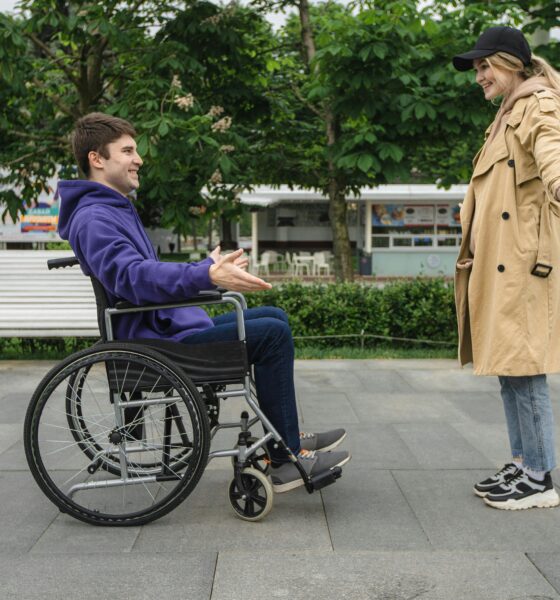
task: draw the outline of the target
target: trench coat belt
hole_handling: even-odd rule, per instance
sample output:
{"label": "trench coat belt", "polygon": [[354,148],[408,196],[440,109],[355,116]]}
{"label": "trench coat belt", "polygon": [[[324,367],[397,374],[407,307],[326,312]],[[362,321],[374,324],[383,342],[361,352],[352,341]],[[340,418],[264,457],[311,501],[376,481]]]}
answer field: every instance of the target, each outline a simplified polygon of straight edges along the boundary
{"label": "trench coat belt", "polygon": [[550,214],[551,208],[551,202],[548,196],[541,206],[537,258],[536,263],[531,272],[534,275],[546,278],[552,270],[550,247],[552,234]]}

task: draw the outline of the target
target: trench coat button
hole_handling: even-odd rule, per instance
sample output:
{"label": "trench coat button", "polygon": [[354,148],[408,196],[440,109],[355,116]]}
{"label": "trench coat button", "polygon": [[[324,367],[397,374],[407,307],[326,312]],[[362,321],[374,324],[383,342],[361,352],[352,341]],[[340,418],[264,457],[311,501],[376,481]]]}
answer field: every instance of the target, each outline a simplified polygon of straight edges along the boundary
{"label": "trench coat button", "polygon": [[499,272],[504,272],[505,270],[505,266],[503,264],[499,264],[497,268]]}
{"label": "trench coat button", "polygon": [[508,220],[510,216],[508,212],[506,211],[507,212],[503,212],[502,215],[501,215],[504,220]]}
{"label": "trench coat button", "polygon": [[509,159],[507,163],[509,167],[513,167],[512,168],[515,166],[515,161],[513,159]]}

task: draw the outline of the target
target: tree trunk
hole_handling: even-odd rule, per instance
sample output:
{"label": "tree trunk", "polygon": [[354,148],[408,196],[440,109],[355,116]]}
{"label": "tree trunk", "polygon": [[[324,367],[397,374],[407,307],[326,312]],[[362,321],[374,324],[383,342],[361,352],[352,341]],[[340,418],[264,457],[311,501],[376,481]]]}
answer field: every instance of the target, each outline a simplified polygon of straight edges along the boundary
{"label": "tree trunk", "polygon": [[222,251],[227,250],[237,250],[237,242],[233,239],[232,228],[232,222],[228,219],[224,217],[221,217],[221,229],[222,229],[220,245]]}
{"label": "tree trunk", "polygon": [[[328,179],[329,215],[333,239],[333,248],[335,259],[335,277],[337,281],[352,281],[353,273],[350,242],[347,221],[347,209],[345,197],[346,185],[337,175],[337,171],[332,159],[332,150],[337,142],[340,135],[340,125],[327,100],[323,106],[323,118],[325,125],[329,158],[328,163]],[[307,64],[312,74],[311,62],[316,52],[310,16],[308,0],[299,0],[299,9],[302,43]]]}
{"label": "tree trunk", "polygon": [[209,219],[208,230],[208,250],[212,251],[213,247],[212,248],[213,243],[212,236],[214,223],[213,219]]}
{"label": "tree trunk", "polygon": [[329,205],[329,216],[333,238],[334,263],[335,279],[338,281],[353,281],[353,270],[351,252],[351,248],[347,223],[347,205],[345,196],[346,186],[333,175],[330,179],[328,187]]}

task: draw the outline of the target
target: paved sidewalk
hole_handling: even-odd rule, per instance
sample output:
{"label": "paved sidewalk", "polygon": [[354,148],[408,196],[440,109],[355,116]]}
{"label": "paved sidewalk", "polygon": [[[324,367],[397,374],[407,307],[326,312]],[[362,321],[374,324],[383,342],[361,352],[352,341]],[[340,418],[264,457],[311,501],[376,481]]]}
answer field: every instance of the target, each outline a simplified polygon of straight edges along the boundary
{"label": "paved sidewalk", "polygon": [[[502,465],[507,456],[507,438],[496,378],[478,378],[447,360],[299,361],[295,367],[302,429],[319,430],[341,425],[349,430],[347,447],[354,455],[338,483],[310,496],[302,489],[275,497],[274,509],[263,522],[252,524],[236,519],[225,497],[232,471],[228,460],[212,461],[194,493],[170,515],[144,527],[110,529],[86,525],[58,512],[37,487],[27,468],[20,436],[25,412],[32,391],[53,362],[0,362],[0,599],[104,599],[261,600],[265,598],[296,600],[401,600],[417,598],[424,600],[560,600],[560,508],[513,512],[490,509],[470,491],[474,482]],[[555,405],[560,395],[560,375],[549,378]],[[238,401],[227,401],[225,413],[239,413]],[[217,444],[227,446],[229,432]]]}

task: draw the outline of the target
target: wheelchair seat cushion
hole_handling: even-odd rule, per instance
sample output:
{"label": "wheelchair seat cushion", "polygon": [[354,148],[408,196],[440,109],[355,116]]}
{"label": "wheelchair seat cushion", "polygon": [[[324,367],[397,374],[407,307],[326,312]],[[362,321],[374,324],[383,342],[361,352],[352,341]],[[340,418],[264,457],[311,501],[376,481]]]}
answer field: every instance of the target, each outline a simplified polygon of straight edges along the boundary
{"label": "wheelchair seat cushion", "polygon": [[249,370],[245,343],[240,341],[231,341],[189,345],[163,339],[141,338],[128,340],[126,342],[141,346],[148,346],[159,352],[181,368],[195,384],[210,383],[232,383],[240,381],[248,374]]}

